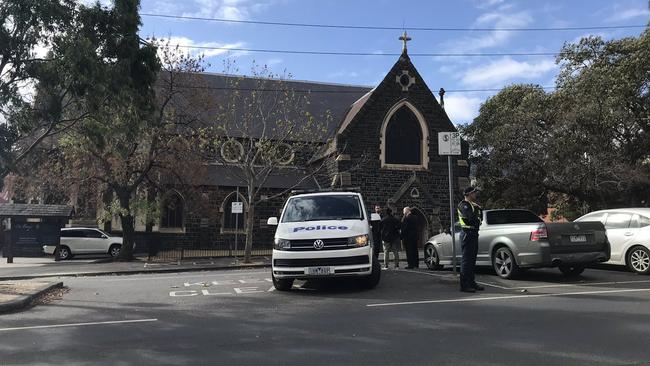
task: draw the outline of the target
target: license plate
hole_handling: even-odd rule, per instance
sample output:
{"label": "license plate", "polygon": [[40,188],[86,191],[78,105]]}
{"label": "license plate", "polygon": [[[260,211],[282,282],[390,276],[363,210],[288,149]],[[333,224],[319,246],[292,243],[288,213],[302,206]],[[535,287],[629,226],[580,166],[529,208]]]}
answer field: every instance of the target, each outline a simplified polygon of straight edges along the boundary
{"label": "license plate", "polygon": [[331,272],[331,267],[309,267],[307,268],[306,269],[306,274],[311,275],[329,275]]}
{"label": "license plate", "polygon": [[586,235],[571,235],[570,238],[570,242],[586,242],[587,240],[587,239]]}

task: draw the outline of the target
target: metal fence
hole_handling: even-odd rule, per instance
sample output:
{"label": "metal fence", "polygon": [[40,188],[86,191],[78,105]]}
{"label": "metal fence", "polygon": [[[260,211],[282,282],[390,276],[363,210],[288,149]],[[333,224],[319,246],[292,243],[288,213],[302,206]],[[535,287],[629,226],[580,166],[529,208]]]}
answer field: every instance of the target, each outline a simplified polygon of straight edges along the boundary
{"label": "metal fence", "polygon": [[[244,245],[240,240],[235,251],[235,241],[230,241],[220,245],[184,245],[171,243],[150,245],[148,249],[148,259],[151,261],[176,261],[190,259],[206,259],[213,258],[236,257],[241,258],[245,256]],[[273,248],[269,245],[253,245],[251,256],[271,256]]]}

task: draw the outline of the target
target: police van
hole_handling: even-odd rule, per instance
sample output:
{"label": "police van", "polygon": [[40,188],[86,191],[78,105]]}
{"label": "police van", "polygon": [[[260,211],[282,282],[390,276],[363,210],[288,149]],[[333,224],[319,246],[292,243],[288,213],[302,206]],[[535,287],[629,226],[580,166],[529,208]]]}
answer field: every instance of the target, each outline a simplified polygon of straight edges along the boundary
{"label": "police van", "polygon": [[372,288],[379,283],[381,272],[380,265],[373,255],[373,242],[370,222],[381,218],[376,214],[369,214],[360,193],[352,191],[316,191],[312,192],[295,192],[285,203],[280,218],[272,217],[268,219],[268,225],[277,226],[272,257],[272,278],[275,289],[286,292],[292,288],[294,280],[299,279],[304,280],[318,278],[349,277],[360,279],[365,287]]}

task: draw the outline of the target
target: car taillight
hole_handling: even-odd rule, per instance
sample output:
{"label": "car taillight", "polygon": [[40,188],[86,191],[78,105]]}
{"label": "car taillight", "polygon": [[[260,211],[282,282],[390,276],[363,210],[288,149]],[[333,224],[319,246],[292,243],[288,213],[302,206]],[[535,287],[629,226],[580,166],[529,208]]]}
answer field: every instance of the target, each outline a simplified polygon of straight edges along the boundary
{"label": "car taillight", "polygon": [[547,229],[544,227],[542,227],[532,231],[530,235],[530,241],[539,241],[543,239],[547,239]]}

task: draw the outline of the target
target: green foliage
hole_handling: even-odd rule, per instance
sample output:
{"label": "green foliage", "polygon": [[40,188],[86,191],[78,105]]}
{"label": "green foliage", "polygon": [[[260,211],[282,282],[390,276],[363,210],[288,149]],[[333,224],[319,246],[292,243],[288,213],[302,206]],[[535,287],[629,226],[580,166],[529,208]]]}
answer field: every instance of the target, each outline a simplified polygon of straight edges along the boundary
{"label": "green foliage", "polygon": [[576,44],[566,44],[557,60],[561,68],[557,83],[557,92],[545,93],[541,88],[530,85],[516,85],[505,88],[483,104],[473,124],[461,129],[473,150],[471,158],[476,167],[476,176],[490,207],[526,207],[542,214],[546,210],[548,199],[555,200],[558,193],[567,198],[557,202],[562,214],[568,217],[575,216],[576,207],[586,206],[590,209],[618,206],[645,206],[650,198],[650,138],[647,132],[650,121],[650,27],[638,37],[609,41],[594,37],[585,38]]}

